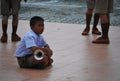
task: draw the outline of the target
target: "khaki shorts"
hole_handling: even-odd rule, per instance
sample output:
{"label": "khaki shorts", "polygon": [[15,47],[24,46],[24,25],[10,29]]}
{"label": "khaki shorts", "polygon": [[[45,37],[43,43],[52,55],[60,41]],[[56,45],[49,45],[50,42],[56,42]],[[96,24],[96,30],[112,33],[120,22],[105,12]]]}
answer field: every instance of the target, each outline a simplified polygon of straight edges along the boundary
{"label": "khaki shorts", "polygon": [[112,13],[113,11],[113,0],[96,0],[95,7],[95,13]]}
{"label": "khaki shorts", "polygon": [[10,14],[15,15],[13,14],[18,14],[20,7],[20,1],[22,0],[1,0],[1,14],[4,15],[12,15]]}
{"label": "khaki shorts", "polygon": [[93,0],[87,0],[87,8],[90,9],[94,9],[95,5],[95,1]]}

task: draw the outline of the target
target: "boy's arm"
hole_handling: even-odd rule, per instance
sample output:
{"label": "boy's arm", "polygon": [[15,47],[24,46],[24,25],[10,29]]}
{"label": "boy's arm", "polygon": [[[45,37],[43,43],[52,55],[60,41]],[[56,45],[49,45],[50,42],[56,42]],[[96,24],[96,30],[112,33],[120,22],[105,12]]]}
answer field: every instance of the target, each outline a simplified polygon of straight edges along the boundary
{"label": "boy's arm", "polygon": [[34,46],[29,48],[34,52],[36,52],[34,51],[40,48],[38,47]]}
{"label": "boy's arm", "polygon": [[48,44],[44,46],[44,48],[49,49],[50,49],[49,45]]}
{"label": "boy's arm", "polygon": [[43,48],[36,47],[34,46],[30,48],[33,52],[33,53],[38,49],[42,50],[48,57],[51,57],[52,55],[52,51],[49,46],[50,45],[45,45],[47,46],[43,46],[45,47]]}
{"label": "boy's arm", "polygon": [[50,50],[49,45],[47,45],[43,48],[41,48],[34,46],[29,48],[33,51],[33,53],[38,49],[39,49],[46,53]]}
{"label": "boy's arm", "polygon": [[50,58],[52,56],[53,52],[48,44],[45,46],[44,47],[46,51],[47,49],[47,54],[46,55]]}

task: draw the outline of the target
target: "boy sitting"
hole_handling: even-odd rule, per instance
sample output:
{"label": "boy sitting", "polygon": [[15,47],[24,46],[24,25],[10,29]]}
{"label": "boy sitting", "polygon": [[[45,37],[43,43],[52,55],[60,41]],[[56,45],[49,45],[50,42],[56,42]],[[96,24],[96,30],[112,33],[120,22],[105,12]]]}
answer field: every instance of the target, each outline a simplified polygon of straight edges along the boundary
{"label": "boy sitting", "polygon": [[[49,46],[46,42],[43,36],[42,35],[42,34],[44,30],[44,20],[43,18],[38,16],[35,16],[31,18],[30,23],[31,30],[27,32],[23,38],[20,42],[16,50],[16,51],[15,55],[18,61],[19,66],[22,68],[39,68],[43,69],[47,66],[52,65],[50,64],[54,61],[51,59],[52,53],[52,51]],[[41,56],[44,57],[40,60],[35,59],[34,54],[37,51],[35,50],[40,50],[45,54]]]}

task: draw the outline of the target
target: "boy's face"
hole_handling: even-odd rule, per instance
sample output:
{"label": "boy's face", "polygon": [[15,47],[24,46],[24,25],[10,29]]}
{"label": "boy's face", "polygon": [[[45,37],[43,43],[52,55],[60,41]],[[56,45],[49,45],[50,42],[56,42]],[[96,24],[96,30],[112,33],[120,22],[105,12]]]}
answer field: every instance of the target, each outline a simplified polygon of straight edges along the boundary
{"label": "boy's face", "polygon": [[44,30],[44,21],[40,21],[36,22],[36,24],[34,26],[33,28],[32,26],[32,30],[37,34],[42,34]]}

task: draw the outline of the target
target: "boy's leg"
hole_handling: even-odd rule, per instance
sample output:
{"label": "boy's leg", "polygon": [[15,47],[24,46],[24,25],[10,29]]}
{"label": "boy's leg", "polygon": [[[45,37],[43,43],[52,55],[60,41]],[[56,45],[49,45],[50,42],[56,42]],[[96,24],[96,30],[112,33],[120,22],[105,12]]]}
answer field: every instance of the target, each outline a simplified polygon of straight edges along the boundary
{"label": "boy's leg", "polygon": [[101,14],[100,16],[101,22],[102,32],[102,36],[93,41],[93,43],[104,44],[109,44],[109,39],[108,35],[109,27],[109,18],[107,14]]}
{"label": "boy's leg", "polygon": [[88,34],[90,30],[90,24],[92,16],[93,10],[95,5],[95,1],[93,0],[86,0],[87,2],[87,6],[86,19],[86,26],[82,33],[82,35],[88,35]]}
{"label": "boy's leg", "polygon": [[88,9],[86,15],[86,26],[82,33],[82,35],[88,35],[88,34],[90,30],[90,24],[92,16],[92,13],[93,9]]}
{"label": "boy's leg", "polygon": [[0,42],[7,42],[7,30],[8,22],[8,18],[10,14],[10,5],[9,0],[1,0],[1,7],[2,21],[2,29],[3,33],[0,40],[2,41]]}
{"label": "boy's leg", "polygon": [[[109,44],[109,36],[108,38],[109,25],[110,21],[109,20],[109,13],[110,13],[108,9],[110,8],[108,8],[109,6],[109,1],[111,0],[96,0],[96,2],[95,13],[99,13],[100,15],[101,24],[102,32],[102,36],[91,42],[94,42],[92,43],[103,44]],[[110,7],[112,8],[114,6],[111,5]],[[102,5],[102,6],[101,7],[101,5]]]}
{"label": "boy's leg", "polygon": [[109,36],[108,38],[109,25],[109,14],[103,14],[99,17],[101,17],[101,21],[102,33],[102,38],[107,38],[108,40]]}
{"label": "boy's leg", "polygon": [[14,14],[16,15],[13,15],[12,26],[12,35],[11,40],[14,41],[20,41],[22,39],[15,33],[17,32],[18,24],[18,14]]}
{"label": "boy's leg", "polygon": [[20,7],[20,1],[22,0],[11,0],[11,2],[12,8],[11,6],[13,18],[12,23],[12,35],[11,40],[14,41],[20,41],[22,39],[15,33],[17,33],[18,23],[18,15]]}
{"label": "boy's leg", "polygon": [[2,29],[3,33],[0,40],[2,41],[0,42],[7,42],[7,31],[8,21],[8,17],[10,16],[4,15],[2,17]]}
{"label": "boy's leg", "polygon": [[93,23],[92,34],[101,35],[101,33],[98,29],[97,27],[99,20],[99,14],[95,13],[97,14],[94,14],[94,19]]}
{"label": "boy's leg", "polygon": [[24,57],[17,57],[17,60],[20,68],[28,68],[29,67],[27,61],[26,63],[26,58]]}

